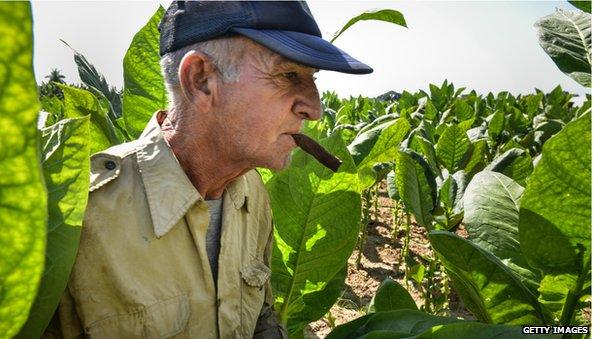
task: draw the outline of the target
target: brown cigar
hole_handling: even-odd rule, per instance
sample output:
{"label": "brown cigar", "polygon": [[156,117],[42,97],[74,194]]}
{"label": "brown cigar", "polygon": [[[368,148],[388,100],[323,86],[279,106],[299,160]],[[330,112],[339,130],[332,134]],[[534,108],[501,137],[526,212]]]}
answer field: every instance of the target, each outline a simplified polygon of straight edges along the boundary
{"label": "brown cigar", "polygon": [[342,161],[327,151],[319,144],[314,140],[307,136],[303,134],[291,134],[297,146],[299,146],[302,150],[316,158],[320,163],[334,172],[336,172],[342,163]]}

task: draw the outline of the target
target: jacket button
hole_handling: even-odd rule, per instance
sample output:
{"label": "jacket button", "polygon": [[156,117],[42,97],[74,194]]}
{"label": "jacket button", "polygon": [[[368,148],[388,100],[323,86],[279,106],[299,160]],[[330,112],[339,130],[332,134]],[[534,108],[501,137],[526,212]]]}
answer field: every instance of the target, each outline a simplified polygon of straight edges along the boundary
{"label": "jacket button", "polygon": [[111,160],[106,160],[108,161],[105,161],[104,165],[107,170],[114,170],[116,168],[116,164],[115,162]]}

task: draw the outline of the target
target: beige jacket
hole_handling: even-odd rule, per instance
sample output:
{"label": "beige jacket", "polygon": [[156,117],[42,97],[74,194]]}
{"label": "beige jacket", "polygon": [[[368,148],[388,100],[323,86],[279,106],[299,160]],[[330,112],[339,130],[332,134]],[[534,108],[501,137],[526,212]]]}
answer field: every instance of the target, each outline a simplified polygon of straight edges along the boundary
{"label": "beige jacket", "polygon": [[[208,206],[187,177],[161,134],[160,128],[153,117],[142,136],[136,141],[116,146],[93,156],[91,160],[91,192],[85,217],[79,251],[66,292],[60,303],[58,314],[62,335],[67,338],[85,336],[93,338],[252,338],[264,301],[268,306],[273,304],[269,280],[271,250],[273,235],[268,195],[258,173],[251,171],[234,181],[224,192],[218,288],[216,292],[205,247],[205,236],[209,220]],[[267,309],[267,316],[276,316]]]}

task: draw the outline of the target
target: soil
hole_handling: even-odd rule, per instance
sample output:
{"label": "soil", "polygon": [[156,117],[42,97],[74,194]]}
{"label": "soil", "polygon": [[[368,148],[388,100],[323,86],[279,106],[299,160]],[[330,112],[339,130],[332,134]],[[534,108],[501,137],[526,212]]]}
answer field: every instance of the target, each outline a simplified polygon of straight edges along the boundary
{"label": "soil", "polygon": [[[416,302],[417,306],[422,310],[424,305],[424,298],[416,283],[409,280],[407,284],[404,280],[406,264],[402,259],[402,250],[404,246],[405,231],[402,225],[395,225],[393,211],[395,202],[387,196],[385,182],[379,186],[379,197],[376,211],[371,206],[371,220],[367,226],[367,236],[361,257],[360,266],[357,266],[358,248],[354,251],[348,261],[348,271],[344,289],[340,298],[323,318],[310,324],[305,330],[305,338],[324,338],[330,333],[333,327],[348,322],[366,314],[368,306],[381,283],[388,277],[406,287]],[[416,262],[427,264],[425,259],[433,256],[424,228],[412,223],[410,230],[409,257]],[[438,315],[454,316],[470,320],[475,319],[465,308],[456,294],[452,290],[448,297],[446,309]],[[465,231],[461,228],[457,233],[463,236]],[[393,237],[394,227],[399,228],[394,232],[397,236]]]}

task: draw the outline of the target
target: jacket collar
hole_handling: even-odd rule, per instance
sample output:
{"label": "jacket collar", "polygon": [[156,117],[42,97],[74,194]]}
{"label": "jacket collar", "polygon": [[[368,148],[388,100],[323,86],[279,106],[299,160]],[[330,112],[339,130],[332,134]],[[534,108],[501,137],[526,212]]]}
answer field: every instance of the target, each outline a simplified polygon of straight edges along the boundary
{"label": "jacket collar", "polygon": [[[156,118],[157,113],[151,119],[139,139],[136,151],[139,168],[142,178],[155,234],[159,238],[168,233],[194,204],[204,200],[187,176],[183,170],[174,154],[164,139],[159,125]],[[246,177],[241,176],[228,185],[224,192],[223,199],[231,199],[235,208],[239,209],[246,204]]]}

